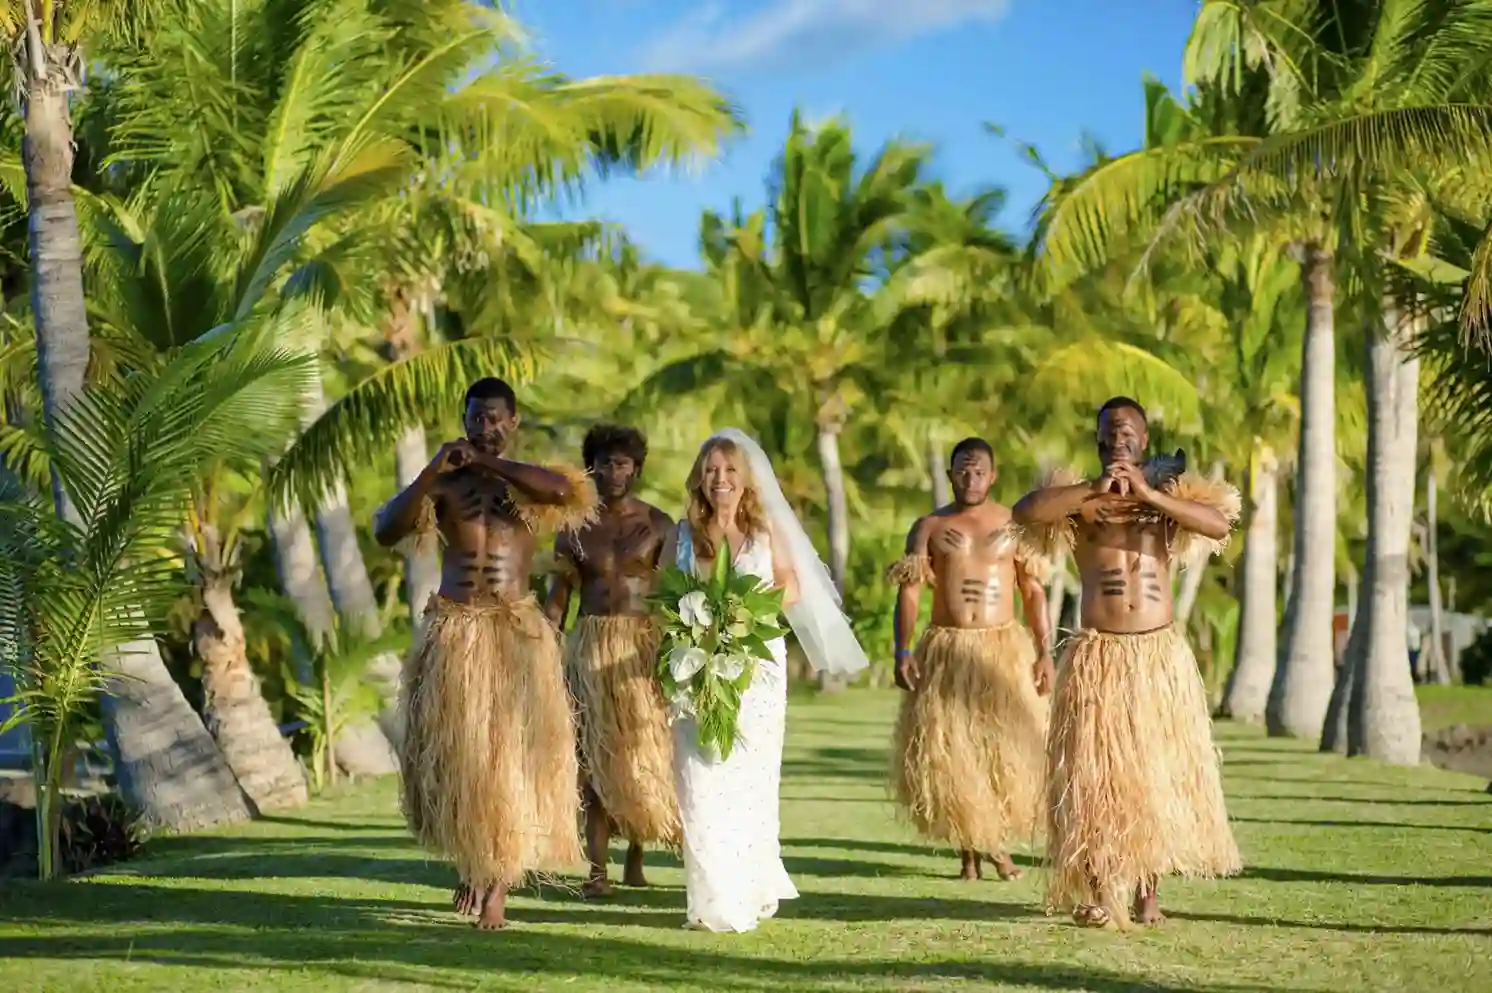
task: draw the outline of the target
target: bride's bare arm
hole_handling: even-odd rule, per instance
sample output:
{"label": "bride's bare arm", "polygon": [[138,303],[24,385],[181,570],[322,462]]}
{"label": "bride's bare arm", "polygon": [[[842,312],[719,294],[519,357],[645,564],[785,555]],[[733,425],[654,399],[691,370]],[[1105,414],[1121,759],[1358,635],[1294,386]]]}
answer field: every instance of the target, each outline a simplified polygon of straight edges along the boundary
{"label": "bride's bare arm", "polygon": [[676,524],[667,528],[658,558],[657,567],[658,572],[677,566],[677,548],[679,537],[680,526]]}
{"label": "bride's bare arm", "polygon": [[774,572],[773,582],[776,587],[782,591],[784,607],[791,606],[799,600],[799,590],[796,569],[791,557],[791,553],[787,542],[780,539],[774,530],[770,535]]}

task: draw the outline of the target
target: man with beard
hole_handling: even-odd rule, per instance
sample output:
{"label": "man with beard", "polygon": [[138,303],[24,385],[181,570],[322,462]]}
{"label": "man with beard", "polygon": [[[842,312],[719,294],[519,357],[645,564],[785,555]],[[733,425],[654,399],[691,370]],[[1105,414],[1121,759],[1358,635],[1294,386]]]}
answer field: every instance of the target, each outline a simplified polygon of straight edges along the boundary
{"label": "man with beard", "polygon": [[1072,551],[1082,581],[1082,629],[1066,644],[1054,691],[1047,768],[1049,907],[1070,910],[1079,926],[1099,927],[1161,921],[1156,885],[1163,874],[1212,877],[1238,872],[1241,860],[1228,823],[1205,689],[1184,634],[1173,626],[1172,558],[1198,569],[1223,547],[1239,514],[1240,498],[1235,488],[1185,473],[1175,459],[1143,461],[1149,442],[1146,413],[1135,400],[1116,396],[1099,409],[1096,441],[1103,472],[1096,480],[1046,486],[1025,496],[1014,508],[1015,519],[1037,536],[1049,554],[1060,548]]}
{"label": "man with beard", "polygon": [[660,554],[672,522],[668,515],[633,495],[647,456],[646,438],[634,428],[603,424],[593,427],[583,440],[582,455],[601,499],[599,519],[582,531],[558,536],[555,547],[556,575],[545,607],[552,622],[562,628],[574,593],[579,595],[578,617],[565,646],[565,672],[579,713],[580,755],[584,779],[585,835],[591,875],[582,891],[585,897],[598,898],[612,895],[608,874],[608,847],[613,827],[629,841],[623,884],[644,887],[643,843],[679,844],[680,822],[673,777],[671,734],[656,672],[661,633],[644,598],[652,591]]}
{"label": "man with beard", "polygon": [[[1011,844],[1035,836],[1042,805],[1047,705],[1044,698],[1053,680],[1042,560],[1020,543],[1009,509],[987,498],[997,475],[991,446],[981,438],[969,438],[954,447],[948,472],[955,502],[917,521],[907,537],[906,556],[889,570],[888,577],[899,589],[895,620],[897,682],[905,691],[895,735],[894,782],[896,796],[922,835],[959,848],[964,880],[982,879],[982,859],[989,858],[1003,881],[1021,875],[1008,853]],[[914,653],[910,649],[924,585],[933,588],[932,618]],[[1014,590],[1020,589],[1026,622],[1016,620]]]}
{"label": "man with beard", "polygon": [[400,754],[403,810],[410,829],[426,848],[454,860],[462,881],[457,906],[478,913],[480,929],[504,928],[507,891],[528,873],[564,869],[579,861],[576,738],[562,672],[558,635],[528,587],[539,531],[582,528],[594,515],[595,495],[584,474],[523,463],[502,457],[520,425],[516,397],[505,381],[489,378],[473,383],[466,394],[463,424],[467,437],[444,444],[421,475],[377,512],[374,535],[384,547],[437,531],[443,543],[441,586],[426,608],[424,628],[401,673],[401,713],[407,725]]}

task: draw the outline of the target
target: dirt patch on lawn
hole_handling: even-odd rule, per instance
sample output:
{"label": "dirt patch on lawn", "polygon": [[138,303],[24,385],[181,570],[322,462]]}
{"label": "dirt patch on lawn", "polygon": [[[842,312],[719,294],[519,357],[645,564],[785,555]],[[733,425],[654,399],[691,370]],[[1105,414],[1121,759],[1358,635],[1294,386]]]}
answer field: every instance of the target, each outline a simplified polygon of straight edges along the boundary
{"label": "dirt patch on lawn", "polygon": [[1438,767],[1451,771],[1474,775],[1492,780],[1492,725],[1474,726],[1458,724],[1423,736],[1422,757]]}

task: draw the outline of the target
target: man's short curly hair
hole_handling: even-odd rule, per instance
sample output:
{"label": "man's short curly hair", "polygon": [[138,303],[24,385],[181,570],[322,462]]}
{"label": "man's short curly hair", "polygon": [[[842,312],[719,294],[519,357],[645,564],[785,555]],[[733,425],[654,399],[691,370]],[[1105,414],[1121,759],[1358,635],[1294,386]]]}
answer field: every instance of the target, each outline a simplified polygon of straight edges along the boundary
{"label": "man's short curly hair", "polygon": [[640,430],[632,427],[605,423],[595,425],[587,432],[582,445],[583,462],[587,470],[593,470],[597,462],[611,454],[622,454],[632,459],[639,473],[643,468],[648,450],[646,438]]}

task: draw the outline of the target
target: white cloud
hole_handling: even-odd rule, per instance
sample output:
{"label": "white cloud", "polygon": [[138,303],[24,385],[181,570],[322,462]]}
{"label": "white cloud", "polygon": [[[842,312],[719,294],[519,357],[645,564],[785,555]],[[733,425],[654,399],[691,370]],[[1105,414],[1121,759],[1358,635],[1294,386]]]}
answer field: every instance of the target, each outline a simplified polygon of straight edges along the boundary
{"label": "white cloud", "polygon": [[[1010,0],[764,0],[750,13],[728,16],[724,0],[709,0],[644,46],[643,63],[653,71],[700,71],[746,68],[778,70],[820,65],[969,22],[995,22],[1006,14]],[[743,0],[733,0],[738,11]]]}

